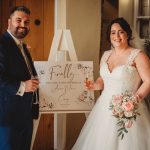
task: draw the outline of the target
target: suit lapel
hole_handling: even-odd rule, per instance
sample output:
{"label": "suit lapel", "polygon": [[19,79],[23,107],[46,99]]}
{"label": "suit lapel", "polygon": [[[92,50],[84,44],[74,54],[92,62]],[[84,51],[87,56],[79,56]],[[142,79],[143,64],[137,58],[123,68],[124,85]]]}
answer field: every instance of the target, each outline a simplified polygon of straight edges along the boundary
{"label": "suit lapel", "polygon": [[23,57],[19,48],[11,36],[7,31],[4,35],[5,42],[7,43],[8,50],[12,51],[11,52],[11,53],[15,53],[18,57],[19,59],[23,60]]}
{"label": "suit lapel", "polygon": [[7,31],[4,35],[4,41],[8,51],[9,55],[14,56],[12,57],[16,60],[13,61],[18,61],[19,65],[20,66],[26,70],[25,73],[26,71],[29,77],[30,75],[30,74],[27,66],[23,56],[21,52],[21,51],[17,45],[14,40],[8,32]]}

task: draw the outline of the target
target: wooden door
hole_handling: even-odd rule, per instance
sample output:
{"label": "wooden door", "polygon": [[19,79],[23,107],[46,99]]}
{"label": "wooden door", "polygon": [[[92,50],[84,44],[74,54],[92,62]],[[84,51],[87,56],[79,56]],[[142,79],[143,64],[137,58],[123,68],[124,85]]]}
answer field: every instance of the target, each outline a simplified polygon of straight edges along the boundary
{"label": "wooden door", "polygon": [[29,45],[31,45],[31,53],[34,60],[47,60],[48,58],[50,48],[53,36],[54,28],[54,0],[16,0],[16,5],[26,5],[31,11],[31,29],[30,33],[27,37],[26,40]]}
{"label": "wooden door", "polygon": [[[51,45],[54,32],[54,0],[0,0],[0,33],[2,33],[6,31],[7,27],[7,22],[9,15],[11,9],[15,6],[20,5],[24,5],[28,7],[31,11],[31,25],[30,32],[26,39],[27,45],[28,43],[31,47],[30,53],[31,53],[33,59],[36,60],[47,60],[50,51],[50,47]],[[53,120],[54,116],[51,114],[46,114],[41,117],[35,141],[33,148],[33,150],[52,150],[54,146],[53,144],[54,142],[54,127]]]}
{"label": "wooden door", "polygon": [[0,0],[0,34],[5,32],[7,28],[8,24],[8,19],[10,12],[10,11],[15,5],[15,1],[13,0]]}

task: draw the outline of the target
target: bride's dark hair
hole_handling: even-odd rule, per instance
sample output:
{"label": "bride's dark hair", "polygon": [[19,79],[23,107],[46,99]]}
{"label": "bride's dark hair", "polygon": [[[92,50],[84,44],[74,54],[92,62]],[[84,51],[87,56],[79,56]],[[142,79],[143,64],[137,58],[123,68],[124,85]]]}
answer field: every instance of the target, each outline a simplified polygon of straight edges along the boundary
{"label": "bride's dark hair", "polygon": [[109,43],[111,43],[110,38],[111,28],[114,23],[118,23],[121,27],[127,34],[128,38],[128,43],[130,46],[130,40],[134,39],[132,37],[132,32],[131,28],[129,24],[123,17],[118,17],[120,18],[117,18],[113,20],[112,20],[107,29],[107,39]]}

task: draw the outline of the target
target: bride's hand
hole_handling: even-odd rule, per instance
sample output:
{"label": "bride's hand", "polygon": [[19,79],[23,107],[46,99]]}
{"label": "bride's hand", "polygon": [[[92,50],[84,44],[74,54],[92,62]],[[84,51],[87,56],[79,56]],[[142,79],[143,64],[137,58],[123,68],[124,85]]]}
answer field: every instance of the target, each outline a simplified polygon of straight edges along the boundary
{"label": "bride's hand", "polygon": [[141,101],[141,98],[139,94],[135,94],[135,98],[136,98],[138,103],[142,102]]}

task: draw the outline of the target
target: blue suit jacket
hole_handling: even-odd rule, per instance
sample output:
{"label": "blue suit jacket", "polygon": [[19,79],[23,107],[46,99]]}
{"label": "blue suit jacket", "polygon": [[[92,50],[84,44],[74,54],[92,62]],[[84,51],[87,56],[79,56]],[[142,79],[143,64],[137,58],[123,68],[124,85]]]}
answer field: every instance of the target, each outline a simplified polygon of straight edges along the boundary
{"label": "blue suit jacket", "polygon": [[[15,42],[8,32],[5,32],[0,39],[0,125],[15,125],[13,126],[24,124],[32,115],[32,103],[35,99],[32,92],[25,93],[23,94],[25,95],[21,96],[16,95],[17,92],[20,86],[20,81],[25,81],[31,79],[31,76],[28,69],[24,59],[20,51]],[[30,62],[33,74],[33,75],[37,75],[30,55],[27,49],[25,47],[25,52]]]}

